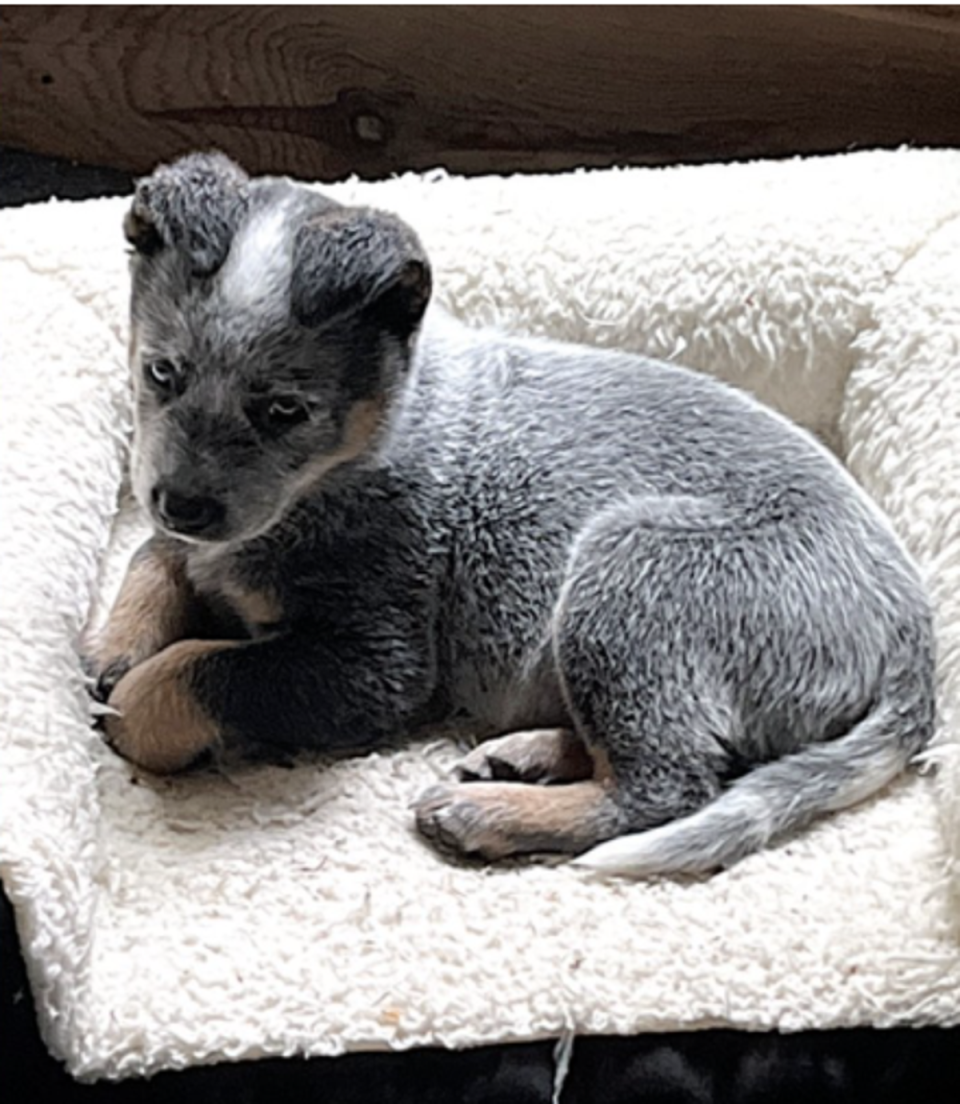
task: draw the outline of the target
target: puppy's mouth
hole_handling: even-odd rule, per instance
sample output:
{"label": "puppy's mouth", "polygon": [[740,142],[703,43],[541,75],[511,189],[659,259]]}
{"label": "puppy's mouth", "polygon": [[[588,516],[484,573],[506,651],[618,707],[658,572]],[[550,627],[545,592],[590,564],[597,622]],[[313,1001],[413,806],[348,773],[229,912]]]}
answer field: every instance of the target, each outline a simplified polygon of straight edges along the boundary
{"label": "puppy's mouth", "polygon": [[209,531],[198,533],[187,532],[167,524],[154,517],[155,526],[157,531],[168,537],[187,544],[200,546],[230,543],[235,537],[228,531]]}
{"label": "puppy's mouth", "polygon": [[228,533],[214,535],[210,534],[191,534],[185,533],[162,523],[156,522],[157,531],[171,538],[187,544],[198,546],[204,546],[230,543],[234,538]]}

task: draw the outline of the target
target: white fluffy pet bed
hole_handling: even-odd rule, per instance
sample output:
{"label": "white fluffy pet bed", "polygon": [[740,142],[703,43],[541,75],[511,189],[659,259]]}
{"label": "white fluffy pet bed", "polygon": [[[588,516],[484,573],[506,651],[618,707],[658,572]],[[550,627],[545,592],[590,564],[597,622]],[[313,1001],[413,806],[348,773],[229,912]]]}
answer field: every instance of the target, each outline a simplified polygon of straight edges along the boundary
{"label": "white fluffy pet bed", "polygon": [[76,650],[84,624],[114,586],[140,525],[123,494],[130,414],[125,362],[126,282],[121,199],[53,204],[0,212],[2,427],[0,754],[0,872],[13,903],[46,1043],[77,1077],[119,1077],[220,1060],[436,1044],[456,1047],[575,1033],[628,1033],[728,1026],[753,1030],[960,1023],[960,319],[960,153],[899,151],[780,163],[471,180],[426,177],[328,189],[338,196],[396,209],[418,228],[433,256],[439,298],[468,321],[674,358],[749,388],[826,439],[888,513],[921,565],[937,607],[942,715],[933,769],[909,776],[869,802],[706,881],[603,885],[560,863],[462,869],[442,860],[413,834],[410,799],[447,772],[458,752],[451,740],[350,761],[157,780],[138,776],[95,735]]}

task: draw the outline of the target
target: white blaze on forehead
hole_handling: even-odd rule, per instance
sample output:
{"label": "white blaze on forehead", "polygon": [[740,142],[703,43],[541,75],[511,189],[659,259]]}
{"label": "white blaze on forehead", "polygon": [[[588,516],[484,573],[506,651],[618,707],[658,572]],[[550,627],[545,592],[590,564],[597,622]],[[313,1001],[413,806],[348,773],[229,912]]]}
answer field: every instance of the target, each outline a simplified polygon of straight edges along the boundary
{"label": "white blaze on forehead", "polygon": [[220,275],[220,293],[226,306],[235,310],[276,310],[286,306],[292,265],[292,240],[286,216],[286,204],[280,204],[254,216],[241,229],[234,240]]}

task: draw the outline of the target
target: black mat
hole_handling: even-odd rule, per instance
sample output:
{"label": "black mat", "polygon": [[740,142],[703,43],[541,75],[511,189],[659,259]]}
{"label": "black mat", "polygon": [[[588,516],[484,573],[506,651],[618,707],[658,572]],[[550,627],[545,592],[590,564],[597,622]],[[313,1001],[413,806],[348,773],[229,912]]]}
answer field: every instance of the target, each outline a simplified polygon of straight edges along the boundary
{"label": "black mat", "polygon": [[113,169],[84,165],[55,158],[42,157],[0,146],[0,207],[18,206],[51,198],[80,199],[91,197],[130,194],[133,189],[133,179],[127,174]]}

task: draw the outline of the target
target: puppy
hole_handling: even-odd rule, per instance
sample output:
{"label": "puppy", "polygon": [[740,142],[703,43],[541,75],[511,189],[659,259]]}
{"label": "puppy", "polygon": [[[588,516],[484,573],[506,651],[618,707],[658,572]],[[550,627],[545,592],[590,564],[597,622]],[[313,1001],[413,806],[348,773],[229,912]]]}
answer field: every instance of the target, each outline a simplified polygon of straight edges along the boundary
{"label": "puppy", "polygon": [[156,531],[134,561],[94,656],[101,693],[117,711],[105,721],[107,741],[121,755],[152,772],[177,772],[217,747],[272,754],[362,751],[439,722],[465,721],[491,736],[462,763],[459,781],[429,789],[415,806],[419,831],[443,849],[490,859],[543,849],[581,855],[588,866],[640,875],[714,870],[886,785],[929,740],[935,719],[932,619],[917,572],[883,517],[830,454],[805,433],[745,395],[701,375],[638,357],[471,331],[432,308],[429,260],[413,231],[391,214],[341,205],[283,179],[251,179],[221,155],[194,155],[140,181],[125,227],[133,248],[131,360],[136,408],[132,484]]}

